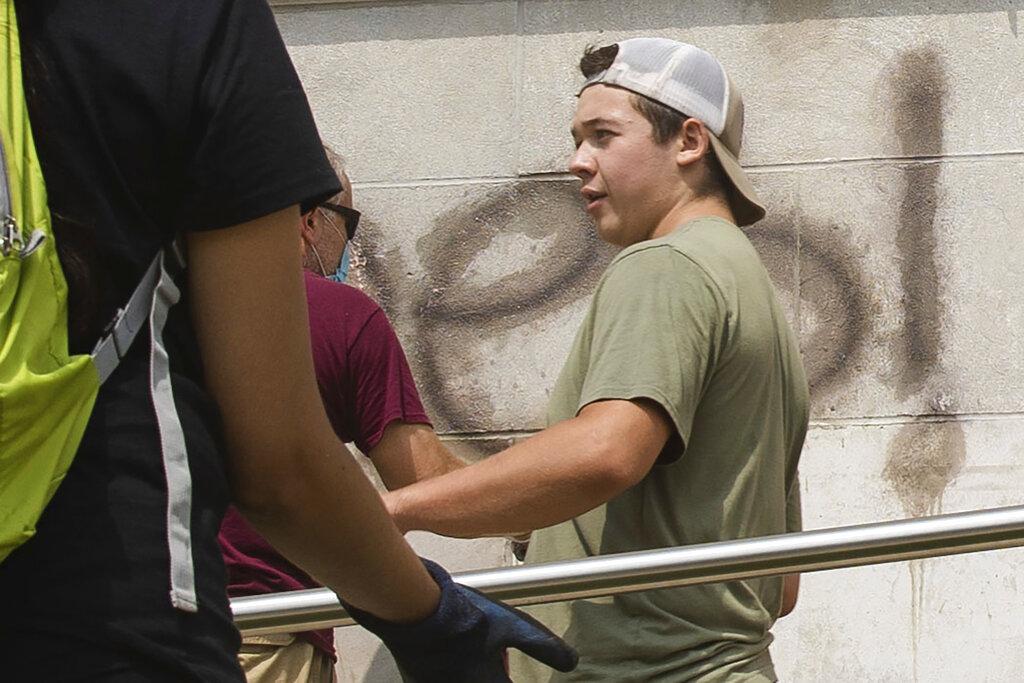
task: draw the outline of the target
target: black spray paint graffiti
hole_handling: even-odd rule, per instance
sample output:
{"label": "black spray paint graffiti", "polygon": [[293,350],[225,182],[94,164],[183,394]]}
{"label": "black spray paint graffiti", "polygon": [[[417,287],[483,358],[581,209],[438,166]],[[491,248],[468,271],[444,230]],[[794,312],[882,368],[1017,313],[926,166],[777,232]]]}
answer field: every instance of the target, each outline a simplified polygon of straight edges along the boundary
{"label": "black spray paint graffiti", "polygon": [[[421,391],[437,424],[446,430],[460,432],[488,431],[492,426],[493,398],[490,390],[468,378],[453,391],[453,382],[475,358],[474,348],[480,340],[501,337],[516,328],[552,315],[590,295],[614,251],[599,241],[578,203],[578,183],[563,181],[527,180],[504,186],[480,200],[473,201],[441,216],[415,246],[426,269],[425,278],[414,282],[395,276],[401,257],[394,250],[381,254],[370,245],[364,245],[363,285],[380,300],[392,319],[402,316],[402,309],[408,305],[412,320],[407,349],[414,360]],[[525,264],[492,283],[478,284],[467,275],[476,259],[501,235],[521,235],[534,242],[534,247],[522,256]]]}
{"label": "black spray paint graffiti", "polygon": [[[900,399],[919,393],[935,371],[941,359],[942,308],[939,301],[942,291],[937,262],[936,218],[938,205],[940,165],[936,163],[920,163],[903,167],[903,198],[899,211],[900,220],[896,240],[901,259],[900,266],[905,315],[904,330],[899,341],[903,365],[895,389]],[[962,427],[952,422],[945,425],[907,425],[891,445],[884,473],[908,515],[918,516],[939,511],[942,494],[961,469],[966,458]],[[905,53],[896,62],[890,80],[895,94],[896,132],[904,155],[938,156],[943,148],[943,112],[947,86],[941,57],[933,50],[926,48]],[[953,406],[945,393],[941,393],[930,405],[935,412],[948,412]]]}
{"label": "black spray paint graffiti", "polygon": [[[936,294],[940,291],[937,271],[935,223],[937,208],[940,166],[936,163],[910,165],[903,169],[904,192],[899,212],[900,220],[896,238],[900,254],[901,283],[907,300],[905,330],[902,340],[905,365],[900,377],[899,390],[903,396],[912,395],[919,390],[939,359],[941,312]],[[943,104],[946,92],[945,76],[939,56],[933,51],[925,49],[906,53],[899,58],[891,78],[892,86],[896,95],[895,120],[897,135],[903,155],[935,156],[941,153],[943,144]]]}
{"label": "black spray paint graffiti", "polygon": [[[818,323],[811,333],[802,333],[801,343],[812,399],[819,399],[831,390],[851,380],[856,370],[855,361],[871,329],[870,298],[856,264],[855,252],[838,234],[836,226],[821,226],[796,208],[785,213],[775,212],[767,219],[747,230],[748,236],[758,250],[777,288],[801,298],[800,309],[814,309]],[[789,276],[790,262],[797,258],[795,277]]]}
{"label": "black spray paint graffiti", "polygon": [[[491,391],[470,381],[458,385],[459,392],[451,391],[452,375],[461,363],[467,365],[479,340],[499,337],[589,297],[614,251],[598,241],[586,216],[579,207],[577,182],[523,180],[442,216],[416,246],[427,274],[415,283],[400,276],[398,252],[379,253],[370,245],[364,245],[363,283],[393,317],[401,317],[406,306],[413,320],[407,342],[425,398],[439,424],[458,432],[486,431],[493,406]],[[833,227],[818,225],[796,209],[778,213],[747,232],[780,290],[791,297],[802,296],[803,306],[814,310],[819,323],[803,342],[811,392],[819,396],[852,379],[856,368],[854,362],[871,330],[870,299],[849,244],[836,236]],[[530,254],[527,267],[486,285],[476,285],[464,277],[474,260],[487,250],[498,235],[518,232],[548,243],[542,254]]]}
{"label": "black spray paint graffiti", "polygon": [[[613,253],[599,243],[579,205],[575,181],[520,180],[440,216],[415,246],[426,276],[414,279],[395,249],[383,253],[372,244],[373,228],[367,229],[361,280],[393,318],[404,322],[407,344],[425,398],[440,430],[481,433],[493,429],[494,389],[462,370],[484,364],[479,342],[508,336],[515,328],[539,321],[588,297]],[[871,336],[878,306],[860,268],[861,256],[842,226],[821,223],[796,207],[774,209],[767,220],[747,231],[779,289],[797,303],[796,311],[812,312],[816,324],[802,331],[801,340],[814,401],[820,403],[852,382],[866,361],[862,354]],[[901,399],[918,394],[932,374],[940,356],[941,311],[935,228],[940,167],[933,163],[907,163],[895,234],[903,293],[904,328],[893,354],[901,362],[894,388]],[[930,50],[907,52],[894,65],[890,80],[895,95],[897,135],[906,156],[938,155],[942,148],[942,111],[946,84],[940,58]],[[918,437],[896,439],[884,474],[909,515],[920,515],[932,508],[963,462],[962,440],[942,429],[940,436],[924,429]],[[521,268],[513,268],[496,281],[478,285],[468,276],[476,259],[488,251],[500,235],[522,235],[535,241]],[[953,406],[946,398],[931,401],[931,408],[942,413]],[[906,447],[922,439],[922,448]]]}
{"label": "black spray paint graffiti", "polygon": [[[430,387],[443,387],[445,374],[443,362],[431,353],[438,340],[463,335],[463,342],[454,348],[468,349],[476,339],[494,337],[558,311],[589,295],[613,254],[596,236],[579,210],[575,183],[518,182],[487,198],[448,214],[417,246],[423,262],[439,266],[428,270],[426,295],[420,299],[416,328],[418,350],[427,362],[423,365],[424,379]],[[519,269],[486,286],[474,285],[464,277],[469,264],[500,235],[511,231],[552,242],[539,255],[532,254],[528,270]],[[448,423],[473,429],[486,424],[493,401],[484,391],[469,389],[476,394],[472,409],[483,413],[467,416],[465,398],[446,391],[434,396],[434,403]],[[522,207],[530,206],[530,217],[522,221]]]}

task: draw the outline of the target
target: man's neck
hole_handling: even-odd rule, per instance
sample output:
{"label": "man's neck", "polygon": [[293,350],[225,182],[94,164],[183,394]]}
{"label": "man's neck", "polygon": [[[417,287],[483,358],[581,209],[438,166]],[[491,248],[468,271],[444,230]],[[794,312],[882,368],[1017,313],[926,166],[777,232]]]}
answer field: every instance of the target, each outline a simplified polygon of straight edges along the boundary
{"label": "man's neck", "polygon": [[677,205],[660,221],[648,239],[655,239],[667,235],[683,224],[696,219],[714,217],[721,218],[735,225],[736,220],[734,215],[727,203],[717,196],[709,196],[689,200]]}

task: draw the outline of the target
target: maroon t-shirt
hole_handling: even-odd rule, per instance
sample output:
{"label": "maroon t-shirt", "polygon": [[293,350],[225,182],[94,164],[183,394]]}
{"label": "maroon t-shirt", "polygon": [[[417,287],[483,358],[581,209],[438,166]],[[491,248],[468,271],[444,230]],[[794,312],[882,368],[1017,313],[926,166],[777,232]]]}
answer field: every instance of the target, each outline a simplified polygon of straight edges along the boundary
{"label": "maroon t-shirt", "polygon": [[[377,304],[357,289],[306,272],[306,280],[312,349],[318,384],[325,408],[336,434],[345,442],[354,442],[363,453],[368,453],[380,440],[387,425],[396,420],[408,423],[430,424],[420,400],[402,348],[384,313]],[[233,597],[320,587],[310,576],[277,553],[243,518],[232,505],[225,514],[219,537],[228,574],[228,594]],[[332,629],[324,629],[298,635],[336,659]]]}

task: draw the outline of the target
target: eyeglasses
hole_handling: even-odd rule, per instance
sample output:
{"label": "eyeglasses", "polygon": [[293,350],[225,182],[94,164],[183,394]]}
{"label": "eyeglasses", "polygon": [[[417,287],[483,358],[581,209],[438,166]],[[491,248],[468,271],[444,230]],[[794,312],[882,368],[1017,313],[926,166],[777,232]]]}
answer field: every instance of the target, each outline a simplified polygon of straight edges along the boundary
{"label": "eyeglasses", "polygon": [[[350,241],[356,233],[361,215],[359,211],[353,209],[339,204],[328,202],[322,202],[318,207],[322,212],[326,209],[342,216],[345,227],[345,234]],[[325,218],[333,225],[333,221],[324,213]]]}

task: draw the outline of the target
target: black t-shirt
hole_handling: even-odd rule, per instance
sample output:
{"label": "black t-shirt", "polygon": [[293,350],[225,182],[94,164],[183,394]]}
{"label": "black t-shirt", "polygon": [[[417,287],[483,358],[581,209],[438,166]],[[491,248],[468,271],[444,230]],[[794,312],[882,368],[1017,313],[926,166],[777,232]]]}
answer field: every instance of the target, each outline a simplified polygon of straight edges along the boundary
{"label": "black t-shirt", "polygon": [[[297,204],[308,206],[338,191],[339,182],[325,159],[305,97],[265,0],[25,0],[16,2],[32,124],[69,281],[74,352],[88,352],[116,306],[125,303],[155,252],[181,231],[221,229]],[[170,605],[166,521],[166,486],[148,384],[148,334],[140,333],[125,361],[102,387],[86,433],[70,471],[40,521],[37,535],[0,564],[0,659],[4,680],[240,680],[235,658],[238,642],[225,595],[224,572],[216,536],[229,497],[217,408],[205,389],[185,291],[165,329],[175,400],[186,436],[193,485],[192,532],[200,610],[195,615],[175,610]]]}

